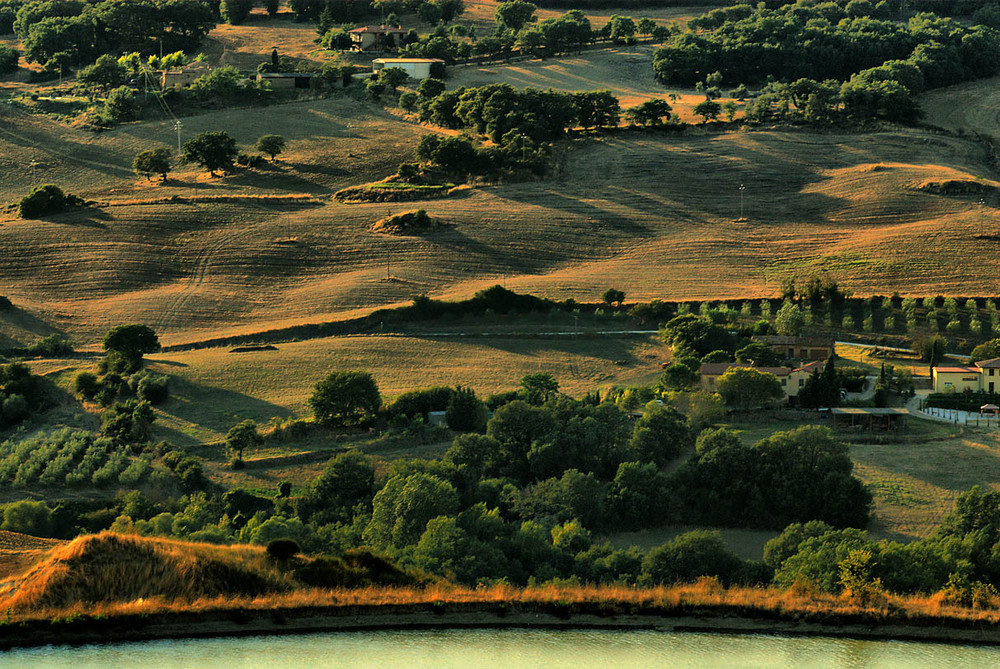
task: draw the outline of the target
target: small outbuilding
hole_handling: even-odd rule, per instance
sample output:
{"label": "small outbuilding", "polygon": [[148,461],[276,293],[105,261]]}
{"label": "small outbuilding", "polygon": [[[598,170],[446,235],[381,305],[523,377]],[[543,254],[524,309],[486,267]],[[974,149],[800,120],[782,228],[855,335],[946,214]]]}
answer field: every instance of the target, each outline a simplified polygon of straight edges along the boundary
{"label": "small outbuilding", "polygon": [[985,404],[981,406],[979,411],[980,415],[990,416],[991,415],[995,417],[1000,416],[1000,406],[991,403],[989,404]]}
{"label": "small outbuilding", "polygon": [[832,421],[832,428],[837,429],[888,430],[906,430],[906,419],[910,412],[903,408],[871,408],[849,407],[836,407],[829,410]]}
{"label": "small outbuilding", "polygon": [[186,86],[191,84],[198,79],[212,72],[212,67],[203,61],[195,61],[179,68],[164,70],[161,75],[161,89],[165,90],[169,88]]}
{"label": "small outbuilding", "polygon": [[407,72],[410,78],[414,80],[422,80],[434,76],[435,70],[444,67],[444,61],[440,59],[424,58],[377,58],[372,61],[373,75],[377,76],[382,69],[387,68],[399,68]]}

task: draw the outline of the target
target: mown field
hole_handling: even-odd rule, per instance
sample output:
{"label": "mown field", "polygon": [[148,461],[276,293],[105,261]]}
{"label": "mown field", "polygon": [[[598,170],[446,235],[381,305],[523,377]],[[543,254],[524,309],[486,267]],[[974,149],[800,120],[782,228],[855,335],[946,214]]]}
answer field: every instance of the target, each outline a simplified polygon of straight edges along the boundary
{"label": "mown field", "polygon": [[[693,114],[693,107],[705,99],[704,95],[693,90],[667,89],[655,81],[651,64],[656,45],[641,44],[634,46],[621,46],[585,51],[578,54],[552,59],[539,59],[503,64],[456,66],[448,82],[449,88],[468,87],[500,83],[505,83],[518,88],[528,87],[559,90],[571,92],[585,90],[608,90],[618,98],[623,110],[635,106],[651,98],[666,98],[671,93],[678,97],[669,101],[674,111],[685,123],[695,123],[703,120]],[[719,98],[720,104],[729,99]]]}
{"label": "mown field", "polygon": [[[508,288],[556,298],[595,299],[609,284],[627,291],[629,300],[718,298],[777,293],[782,277],[828,273],[861,294],[990,294],[996,290],[994,267],[1000,247],[974,238],[982,226],[995,226],[994,210],[973,196],[940,196],[917,190],[925,181],[981,181],[994,188],[976,142],[909,129],[863,134],[764,131],[715,133],[695,129],[679,135],[632,132],[574,142],[560,155],[557,175],[538,182],[481,185],[462,197],[418,203],[340,204],[328,199],[333,189],[390,175],[426,129],[360,102],[337,99],[199,115],[185,119],[185,132],[227,127],[244,144],[269,131],[287,134],[291,146],[276,166],[214,180],[187,167],[163,187],[130,177],[127,167],[134,151],[167,141],[172,131],[166,123],[145,123],[94,136],[35,117],[18,116],[0,131],[0,159],[10,168],[40,154],[44,178],[106,204],[98,208],[29,222],[0,214],[0,290],[26,310],[2,318],[7,336],[26,341],[51,327],[68,333],[84,346],[94,343],[109,326],[131,319],[153,323],[165,343],[179,343],[293,323],[336,319],[384,305],[405,302],[418,293],[461,298],[505,278]],[[371,223],[388,214],[420,207],[449,226],[423,237],[391,237],[368,232]],[[0,194],[9,201],[26,191],[30,177],[20,168],[0,172]],[[745,183],[745,220],[740,222],[740,183]]]}
{"label": "mown field", "polygon": [[961,84],[928,92],[921,96],[921,105],[925,114],[924,120],[928,123],[951,131],[972,134],[977,133],[995,138],[1000,132],[1000,78],[991,78]]}

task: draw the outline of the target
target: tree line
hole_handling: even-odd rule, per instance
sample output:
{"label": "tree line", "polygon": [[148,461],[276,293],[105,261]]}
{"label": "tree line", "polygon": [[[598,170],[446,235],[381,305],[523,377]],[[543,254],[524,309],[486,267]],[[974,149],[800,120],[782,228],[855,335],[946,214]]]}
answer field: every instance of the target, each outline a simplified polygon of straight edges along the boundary
{"label": "tree line", "polygon": [[212,2],[197,0],[106,0],[97,4],[78,0],[43,0],[23,3],[18,9],[11,27],[24,44],[26,60],[43,64],[52,60],[63,61],[76,65],[92,62],[101,54],[133,51],[150,54],[162,48],[167,51],[194,49],[216,24],[218,14]]}
{"label": "tree line", "polygon": [[747,117],[758,122],[795,117],[811,121],[833,121],[843,116],[908,121],[920,116],[914,97],[922,91],[966,80],[992,76],[1000,70],[1000,32],[983,25],[967,26],[955,20],[921,12],[902,24],[888,19],[889,6],[884,2],[875,5],[865,0],[853,0],[846,4],[830,2],[816,4],[802,2],[773,9],[741,5],[716,10],[691,21],[689,30],[673,37],[655,53],[653,68],[659,82],[690,85],[706,80],[708,73],[718,73],[719,81],[733,86],[765,82],[759,98],[747,108]]}

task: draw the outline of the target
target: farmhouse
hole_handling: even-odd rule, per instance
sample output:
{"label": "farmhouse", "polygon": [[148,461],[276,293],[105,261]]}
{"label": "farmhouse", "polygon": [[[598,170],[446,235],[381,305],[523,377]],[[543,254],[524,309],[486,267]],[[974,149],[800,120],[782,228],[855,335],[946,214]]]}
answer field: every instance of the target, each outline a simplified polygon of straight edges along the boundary
{"label": "farmhouse", "polygon": [[161,87],[164,91],[169,88],[186,86],[203,76],[210,73],[212,69],[208,64],[202,61],[196,61],[177,69],[163,70],[161,77]]}
{"label": "farmhouse", "polygon": [[973,366],[941,366],[931,369],[934,393],[959,392],[986,392],[993,393],[1000,390],[1000,357],[976,362]]}
{"label": "farmhouse", "polygon": [[731,368],[753,368],[759,371],[772,374],[777,377],[785,393],[785,401],[792,402],[797,397],[807,378],[817,370],[821,370],[824,364],[821,359],[798,367],[758,367],[750,364],[732,363],[703,363],[699,370],[701,388],[707,392],[715,393],[717,380]]}
{"label": "farmhouse", "polygon": [[399,44],[400,37],[405,33],[401,29],[385,25],[377,26],[369,25],[353,29],[349,31],[352,42],[352,48],[362,51],[382,51],[388,49],[395,49]]}
{"label": "farmhouse", "polygon": [[372,61],[373,74],[377,75],[381,69],[393,67],[402,69],[407,72],[411,79],[420,80],[428,78],[434,75],[435,66],[443,68],[445,62],[440,59],[412,58],[377,58]]}
{"label": "farmhouse", "polygon": [[309,89],[314,74],[306,72],[295,72],[291,73],[258,73],[257,77],[257,81],[262,83],[267,82],[272,89]]}
{"label": "farmhouse", "polygon": [[980,369],[981,385],[980,389],[986,392],[993,393],[1000,389],[1000,358],[993,358],[976,362],[976,367]]}
{"label": "farmhouse", "polygon": [[769,346],[785,359],[814,360],[826,360],[834,354],[834,342],[833,338],[769,335],[765,336],[756,336],[752,338]]}

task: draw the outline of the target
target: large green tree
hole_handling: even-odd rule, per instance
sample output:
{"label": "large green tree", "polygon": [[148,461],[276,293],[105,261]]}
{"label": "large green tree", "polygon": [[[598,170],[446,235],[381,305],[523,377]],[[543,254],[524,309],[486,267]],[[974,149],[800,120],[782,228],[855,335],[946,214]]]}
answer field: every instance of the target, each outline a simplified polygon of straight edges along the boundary
{"label": "large green tree", "polygon": [[107,354],[107,363],[108,371],[129,374],[136,372],[142,367],[144,354],[153,353],[160,350],[160,343],[154,330],[147,325],[141,324],[128,324],[114,327],[104,336],[103,347]]}
{"label": "large green tree", "polygon": [[365,538],[378,548],[403,547],[417,543],[431,519],[456,513],[459,507],[459,495],[452,484],[434,475],[423,473],[415,473],[408,476],[397,475],[389,479],[381,490],[374,496],[371,520],[365,530]]}
{"label": "large green tree", "polygon": [[198,163],[207,169],[214,176],[217,171],[231,169],[238,152],[235,140],[223,131],[201,133],[183,144],[182,154],[185,161]]}
{"label": "large green tree", "polygon": [[309,404],[317,421],[324,424],[338,427],[357,424],[367,418],[374,416],[381,406],[381,396],[373,376],[369,373],[361,371],[338,371],[331,373],[317,384],[309,400]]}
{"label": "large green tree", "polygon": [[785,394],[778,379],[774,374],[747,367],[733,367],[726,371],[716,382],[718,391],[727,405],[745,410],[767,405],[784,398]]}
{"label": "large green tree", "polygon": [[133,169],[136,174],[150,179],[154,175],[160,175],[164,183],[167,179],[167,174],[171,171],[171,159],[172,153],[169,147],[159,147],[140,152],[135,157],[133,161]]}

